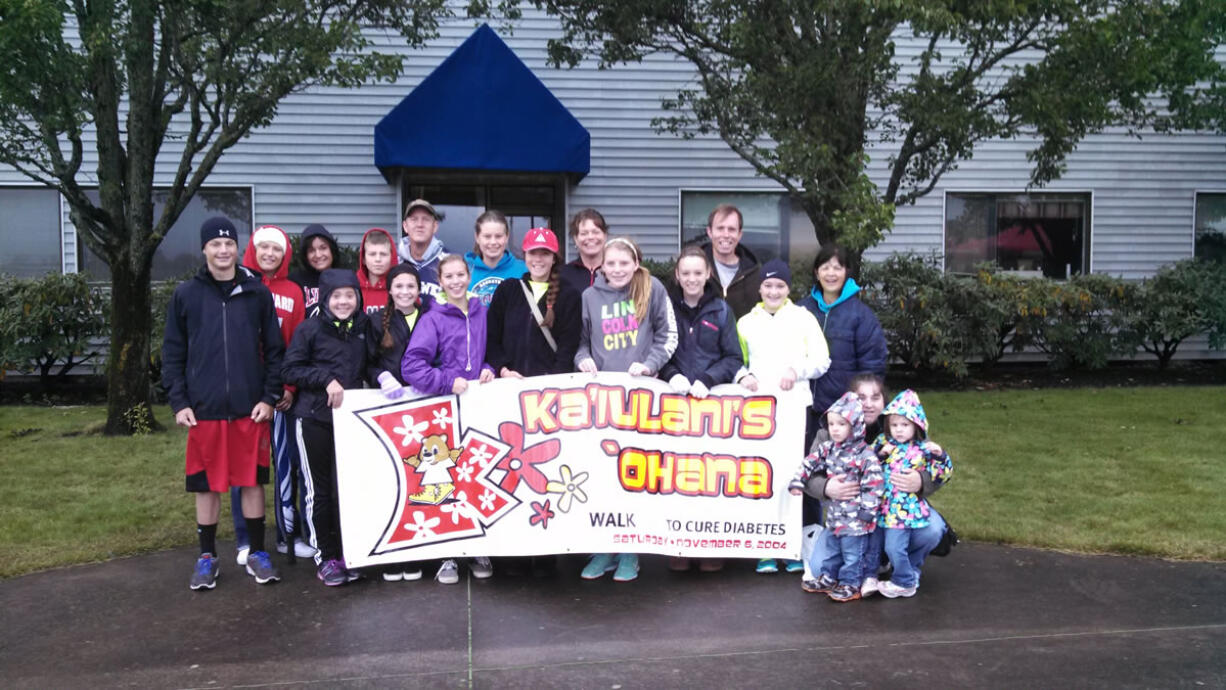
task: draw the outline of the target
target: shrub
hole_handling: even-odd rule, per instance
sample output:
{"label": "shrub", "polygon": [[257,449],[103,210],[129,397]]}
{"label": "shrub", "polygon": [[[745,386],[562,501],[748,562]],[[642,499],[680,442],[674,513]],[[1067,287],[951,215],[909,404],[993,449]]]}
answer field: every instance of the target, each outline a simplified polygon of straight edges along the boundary
{"label": "shrub", "polygon": [[1143,282],[1140,286],[1137,309],[1132,313],[1133,327],[1139,334],[1142,348],[1157,357],[1160,368],[1165,368],[1183,341],[1199,333],[1208,331],[1210,326],[1204,304],[1211,297],[1208,293],[1214,285],[1206,281],[1212,279],[1212,266],[1206,263],[1187,260],[1163,268],[1154,277]]}
{"label": "shrub", "polygon": [[966,358],[969,348],[965,320],[959,317],[955,307],[961,299],[954,295],[956,277],[943,274],[935,257],[925,258],[912,253],[893,255],[883,262],[865,264],[861,272],[865,288],[862,298],[875,312],[885,331],[891,354],[912,369],[941,370],[962,378],[967,374]]}
{"label": "shrub", "polygon": [[1058,369],[1082,368],[1097,369],[1105,367],[1111,359],[1133,354],[1140,342],[1131,313],[1137,308],[1138,286],[1121,279],[1101,274],[1078,275],[1066,282],[1047,280],[1029,280],[1022,291],[1024,313],[1018,327],[1026,338],[1049,357],[1049,364]]}
{"label": "shrub", "polygon": [[109,300],[103,292],[91,288],[83,275],[50,273],[38,279],[19,279],[4,277],[0,293],[0,353],[4,366],[23,372],[37,372],[43,383],[48,383],[52,377],[63,377],[76,367],[98,356],[105,348],[93,341],[107,333],[110,310]]}

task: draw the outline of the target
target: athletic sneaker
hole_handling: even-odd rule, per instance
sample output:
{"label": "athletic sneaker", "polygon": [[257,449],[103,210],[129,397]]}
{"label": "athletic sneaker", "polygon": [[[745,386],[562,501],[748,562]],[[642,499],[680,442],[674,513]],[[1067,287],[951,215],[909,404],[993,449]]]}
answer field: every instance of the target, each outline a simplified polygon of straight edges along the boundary
{"label": "athletic sneaker", "polygon": [[593,554],[581,573],[582,578],[588,580],[599,579],[605,574],[616,569],[618,565],[615,561],[613,554],[603,553],[598,554]]}
{"label": "athletic sneaker", "polygon": [[459,582],[459,572],[457,562],[453,559],[447,559],[442,562],[436,574],[435,579],[442,584],[455,584]]}
{"label": "athletic sneaker", "polygon": [[802,589],[807,592],[816,593],[828,593],[837,585],[837,581],[833,578],[825,574],[821,574],[817,579],[802,580]]}
{"label": "athletic sneaker", "polygon": [[488,557],[476,557],[469,560],[469,566],[473,577],[477,579],[485,579],[490,578],[494,574],[493,565]]}
{"label": "athletic sneaker", "polygon": [[211,589],[215,587],[219,572],[219,561],[210,554],[205,554],[200,556],[196,562],[194,571],[191,577],[189,585],[191,590]]}
{"label": "athletic sneaker", "polygon": [[[316,555],[317,551],[306,542],[299,540],[295,540],[294,544],[295,550],[295,556],[298,558],[312,558]],[[275,549],[282,554],[288,553],[288,545],[283,542],[278,542]]]}
{"label": "athletic sneaker", "polygon": [[829,598],[838,602],[847,602],[857,600],[861,598],[860,589],[848,584],[837,584],[828,594]]}
{"label": "athletic sneaker", "polygon": [[804,564],[801,560],[785,559],[784,561],[786,573],[798,573],[804,571]]}
{"label": "athletic sneaker", "polygon": [[917,587],[903,587],[895,585],[892,581],[887,580],[879,582],[878,591],[884,596],[888,598],[911,597],[915,595]]}
{"label": "athletic sneaker", "polygon": [[258,584],[264,584],[279,580],[280,576],[277,570],[271,561],[269,554],[265,551],[255,551],[249,553],[246,568],[247,573],[253,576]]}
{"label": "athletic sneaker", "polygon": [[617,582],[626,582],[635,580],[638,576],[639,566],[638,554],[620,554],[618,558],[618,563],[612,579]]}
{"label": "athletic sneaker", "polygon": [[317,571],[317,576],[325,585],[330,587],[343,585],[348,583],[349,579],[342,563],[336,559],[330,559],[321,564]]}
{"label": "athletic sneaker", "polygon": [[763,574],[778,573],[778,567],[776,559],[768,558],[764,558],[759,560],[756,566],[756,573]]}
{"label": "athletic sneaker", "polygon": [[386,571],[382,573],[383,580],[391,582],[404,581],[413,581],[420,580],[423,574],[421,569],[415,569],[417,570]]}
{"label": "athletic sneaker", "polygon": [[879,581],[874,577],[866,577],[861,586],[861,596],[864,598],[872,595],[878,593],[879,589]]}
{"label": "athletic sneaker", "polygon": [[249,546],[242,546],[237,549],[236,560],[237,565],[246,567],[249,555]]}

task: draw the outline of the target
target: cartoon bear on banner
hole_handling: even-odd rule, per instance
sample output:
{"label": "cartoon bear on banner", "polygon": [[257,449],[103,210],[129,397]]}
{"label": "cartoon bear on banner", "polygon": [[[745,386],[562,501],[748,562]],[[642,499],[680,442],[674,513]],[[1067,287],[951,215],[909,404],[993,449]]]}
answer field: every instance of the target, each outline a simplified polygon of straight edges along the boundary
{"label": "cartoon bear on banner", "polygon": [[396,468],[397,500],[386,527],[372,555],[404,550],[417,546],[485,535],[485,529],[516,507],[521,502],[491,478],[491,472],[500,472],[497,465],[511,449],[507,444],[477,430],[469,429],[462,434],[455,395],[413,401],[361,411],[356,415],[382,439]]}

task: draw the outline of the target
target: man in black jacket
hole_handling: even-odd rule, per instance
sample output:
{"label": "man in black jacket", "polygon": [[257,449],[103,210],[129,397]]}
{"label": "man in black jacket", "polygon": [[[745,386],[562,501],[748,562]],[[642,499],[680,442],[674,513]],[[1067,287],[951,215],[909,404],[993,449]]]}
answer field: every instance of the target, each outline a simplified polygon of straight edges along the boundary
{"label": "man in black jacket", "polygon": [[280,373],[284,347],[271,294],[256,275],[239,265],[238,233],[229,219],[214,216],[201,226],[201,243],[206,265],[192,278],[178,285],[168,307],[163,348],[163,381],[178,424],[189,428],[186,455],[186,489],[194,493],[201,554],[189,583],[192,590],[214,588],[219,569],[215,539],[220,507],[220,494],[235,485],[241,488],[242,510],[249,533],[251,550],[245,570],[261,584],[280,579],[264,547],[264,485],[268,482],[270,451],[269,421],[282,391]]}
{"label": "man in black jacket", "polygon": [[706,231],[709,240],[702,245],[712,268],[710,282],[730,305],[737,319],[747,314],[760,299],[759,291],[760,279],[759,262],[751,251],[740,243],[743,233],[743,217],[738,208],[731,204],[720,204],[709,215]]}

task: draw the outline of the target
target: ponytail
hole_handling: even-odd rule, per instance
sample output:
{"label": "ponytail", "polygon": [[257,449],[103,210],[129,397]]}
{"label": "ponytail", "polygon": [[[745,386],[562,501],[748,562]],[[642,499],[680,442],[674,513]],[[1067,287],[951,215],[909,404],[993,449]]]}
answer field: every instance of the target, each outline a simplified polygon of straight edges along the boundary
{"label": "ponytail", "polygon": [[646,268],[640,265],[632,276],[629,286],[629,297],[634,305],[636,319],[639,324],[643,323],[647,315],[651,296],[651,274]]}
{"label": "ponytail", "polygon": [[548,281],[548,286],[545,295],[546,307],[546,311],[543,317],[541,325],[548,328],[553,326],[555,318],[555,312],[554,308],[558,294],[560,290],[560,259],[556,253],[554,253],[555,259],[552,265]]}
{"label": "ponytail", "polygon": [[382,338],[379,345],[381,350],[385,351],[391,349],[396,345],[390,327],[392,313],[397,310],[396,309],[391,295],[389,291],[387,302],[382,314]]}

